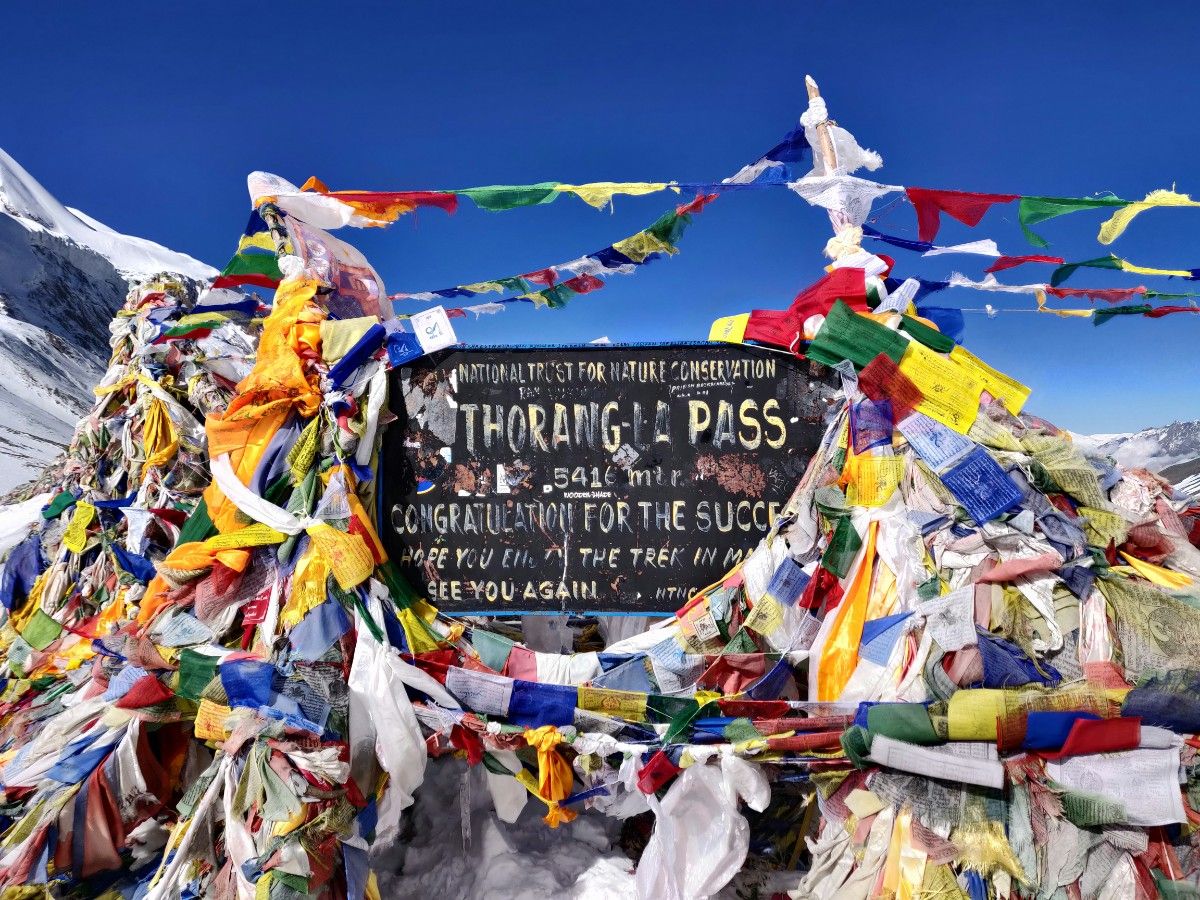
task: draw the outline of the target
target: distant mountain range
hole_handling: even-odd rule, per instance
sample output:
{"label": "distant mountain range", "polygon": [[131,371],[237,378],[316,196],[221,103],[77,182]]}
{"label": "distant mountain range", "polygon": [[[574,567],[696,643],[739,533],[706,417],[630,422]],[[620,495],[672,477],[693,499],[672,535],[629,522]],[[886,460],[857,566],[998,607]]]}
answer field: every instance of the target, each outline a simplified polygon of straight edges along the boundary
{"label": "distant mountain range", "polygon": [[167,271],[196,281],[211,278],[216,271],[203,263],[150,241],[118,233],[81,212],[62,205],[10,156],[0,149],[0,386],[0,495],[34,477],[69,442],[75,423],[93,404],[92,388],[103,374],[109,357],[108,326],[133,281]]}
{"label": "distant mountain range", "polygon": [[1073,435],[1076,442],[1083,449],[1111,457],[1125,467],[1141,466],[1153,471],[1200,500],[1200,421],[1188,421],[1129,433],[1085,435]]}

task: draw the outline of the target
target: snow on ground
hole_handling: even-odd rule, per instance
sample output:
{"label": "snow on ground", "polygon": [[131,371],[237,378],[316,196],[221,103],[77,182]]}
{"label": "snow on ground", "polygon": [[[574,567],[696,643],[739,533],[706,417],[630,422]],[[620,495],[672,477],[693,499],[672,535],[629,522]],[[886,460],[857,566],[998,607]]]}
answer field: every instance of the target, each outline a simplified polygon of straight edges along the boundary
{"label": "snow on ground", "polygon": [[[43,493],[32,497],[22,503],[0,506],[0,556],[4,556],[10,549],[25,539],[34,523],[41,519],[41,510],[52,498],[51,493]],[[0,573],[4,565],[0,564]]]}
{"label": "snow on ground", "polygon": [[108,355],[108,326],[127,293],[129,279],[169,271],[201,280],[212,276],[216,270],[190,257],[141,238],[124,235],[78,211],[64,206],[7,154],[0,150],[0,496],[37,476],[69,443],[75,423],[95,402],[91,390],[102,375]]}
{"label": "snow on ground", "polygon": [[88,411],[90,389],[103,375],[103,368],[91,355],[43,329],[25,322],[0,316],[0,419],[0,495],[35,478],[70,442],[75,424]]}

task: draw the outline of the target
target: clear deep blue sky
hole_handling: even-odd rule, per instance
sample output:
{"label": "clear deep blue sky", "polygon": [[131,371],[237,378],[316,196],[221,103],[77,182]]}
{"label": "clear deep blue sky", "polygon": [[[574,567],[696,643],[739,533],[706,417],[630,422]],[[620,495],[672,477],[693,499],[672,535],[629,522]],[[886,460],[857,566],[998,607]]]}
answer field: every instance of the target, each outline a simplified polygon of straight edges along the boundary
{"label": "clear deep blue sky", "polygon": [[[314,173],[334,188],[421,189],[558,180],[717,180],[757,157],[791,127],[805,106],[803,74],[817,77],[834,117],[885,158],[879,181],[936,188],[1074,196],[1107,190],[1130,199],[1162,186],[1200,194],[1198,9],[1193,3],[1034,3],[884,4],[676,2],[342,3],[10,4],[0,89],[0,143],[59,198],[119,230],[148,237],[221,267],[246,221],[245,173],[266,168],[299,183]],[[477,323],[456,320],[462,338],[473,343],[703,339],[714,316],[779,307],[820,274],[829,221],[784,190],[726,196],[703,213],[681,243],[682,252],[555,312],[521,305]],[[1042,315],[968,316],[967,346],[1035,388],[1029,409],[1080,432],[1119,431],[1200,417],[1200,316],[1119,320],[1102,327]],[[615,214],[596,212],[575,199],[507,213],[423,211],[380,233],[341,232],[369,255],[393,292],[435,289],[528,271],[593,251],[652,222],[670,203],[661,196],[617,199]],[[1199,210],[1151,210],[1112,249],[1140,265],[1200,268]],[[1081,213],[1042,226],[1057,255],[1084,260],[1106,252],[1094,241],[1101,214]],[[977,229],[945,223],[942,244],[992,236],[1006,253],[1032,253],[1015,226],[1015,205],[994,210]],[[921,258],[897,250],[898,273],[942,277],[957,268],[978,278],[987,263],[982,257]],[[1134,286],[1200,291],[1200,284],[1101,272],[1076,274],[1071,286]],[[877,223],[884,231],[914,237],[912,207],[898,203]],[[942,304],[979,307],[998,296],[958,290],[940,294]],[[1028,266],[1001,274],[1010,282],[1045,280],[1049,266]],[[997,305],[1029,306],[1032,297],[1001,298]]]}

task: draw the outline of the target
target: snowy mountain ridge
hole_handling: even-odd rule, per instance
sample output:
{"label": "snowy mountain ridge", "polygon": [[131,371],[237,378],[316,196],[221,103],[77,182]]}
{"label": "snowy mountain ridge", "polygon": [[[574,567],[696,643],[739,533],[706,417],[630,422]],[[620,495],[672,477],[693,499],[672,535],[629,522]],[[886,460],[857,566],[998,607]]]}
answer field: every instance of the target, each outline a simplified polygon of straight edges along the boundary
{"label": "snowy mountain ridge", "polygon": [[1178,422],[1128,433],[1083,435],[1072,434],[1074,441],[1085,451],[1111,457],[1118,463],[1126,467],[1140,466],[1158,472],[1200,458],[1200,421]]}
{"label": "snowy mountain ridge", "polygon": [[102,376],[109,356],[108,326],[125,297],[130,281],[161,272],[173,272],[195,280],[211,278],[216,272],[206,264],[145,239],[121,234],[79,211],[63,205],[7,153],[0,149],[0,385],[0,495],[32,478],[69,442],[75,423],[92,407],[92,387]]}

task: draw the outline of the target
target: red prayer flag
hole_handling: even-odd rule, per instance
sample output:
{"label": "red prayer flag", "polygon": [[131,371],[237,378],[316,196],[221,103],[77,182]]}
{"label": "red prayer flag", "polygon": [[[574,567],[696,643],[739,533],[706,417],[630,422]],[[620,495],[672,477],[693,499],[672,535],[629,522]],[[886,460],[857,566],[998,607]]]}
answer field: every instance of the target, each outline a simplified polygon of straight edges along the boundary
{"label": "red prayer flag", "polygon": [[585,294],[604,287],[606,282],[592,275],[587,274],[583,274],[564,282],[566,287],[578,294]]}
{"label": "red prayer flag", "polygon": [[125,695],[116,701],[115,706],[122,709],[137,709],[165,702],[172,699],[174,695],[158,678],[153,675],[148,674],[139,678]]}
{"label": "red prayer flag", "polygon": [[1049,759],[1060,759],[1068,756],[1122,751],[1136,749],[1140,742],[1140,717],[1122,717],[1111,719],[1078,719],[1072,724],[1069,734],[1059,751],[1040,754]]}
{"label": "red prayer flag", "polygon": [[538,270],[524,274],[519,277],[528,281],[548,287],[552,287],[557,283],[558,275],[556,271],[552,268],[547,268],[542,270]]}
{"label": "red prayer flag", "polygon": [[238,275],[222,275],[215,278],[212,284],[212,289],[246,286],[254,286],[273,289],[278,287],[280,280],[266,275],[249,273]]}
{"label": "red prayer flag", "polygon": [[1150,318],[1158,318],[1175,313],[1195,313],[1200,312],[1200,307],[1186,306],[1177,306],[1166,305],[1155,308],[1143,314]]}
{"label": "red prayer flag", "polygon": [[711,690],[718,690],[724,695],[738,694],[766,673],[767,667],[763,653],[727,653],[717,656],[706,656],[705,662],[708,667],[698,680],[699,684]]}
{"label": "red prayer flag", "polygon": [[680,216],[698,212],[702,210],[706,205],[716,199],[718,195],[714,193],[712,194],[701,194],[696,196],[693,200],[688,203],[677,206],[675,212]]}
{"label": "red prayer flag", "polygon": [[1111,304],[1115,304],[1120,302],[1145,293],[1147,289],[1143,286],[1119,289],[1071,288],[1047,286],[1046,293],[1059,298],[1085,297],[1092,301],[1102,300]]}
{"label": "red prayer flag", "polygon": [[900,421],[908,416],[923,399],[923,395],[919,388],[901,371],[893,360],[884,354],[878,354],[859,374],[859,386],[865,396],[876,402],[887,399],[891,402],[895,421]]}
{"label": "red prayer flag", "polygon": [[755,310],[751,312],[744,338],[785,348],[794,348],[801,334],[805,320],[814,315],[827,315],[836,301],[842,298],[853,310],[867,311],[865,276],[864,270],[856,268],[839,268],[799,292],[787,310]]}
{"label": "red prayer flag", "polygon": [[1013,202],[1020,195],[974,193],[970,192],[916,188],[907,188],[906,192],[917,213],[920,241],[931,242],[936,238],[940,225],[940,216],[942,212],[971,227],[975,226],[993,204]]}
{"label": "red prayer flag", "polygon": [[993,273],[1009,269],[1027,263],[1049,263],[1059,265],[1064,263],[1064,258],[1044,255],[1021,255],[1019,256],[1001,256],[990,266],[983,271],[987,273]]}

